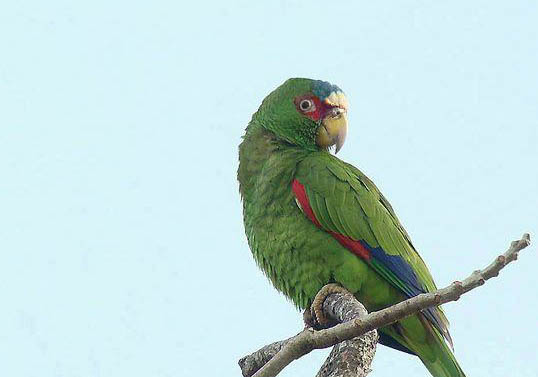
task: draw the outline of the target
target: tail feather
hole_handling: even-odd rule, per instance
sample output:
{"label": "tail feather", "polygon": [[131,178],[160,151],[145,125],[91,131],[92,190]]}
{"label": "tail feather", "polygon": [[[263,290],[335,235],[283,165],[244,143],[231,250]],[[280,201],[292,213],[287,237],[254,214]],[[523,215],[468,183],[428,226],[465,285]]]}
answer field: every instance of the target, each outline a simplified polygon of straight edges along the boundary
{"label": "tail feather", "polygon": [[445,345],[440,347],[444,348],[435,361],[431,361],[425,358],[421,358],[422,361],[431,374],[435,377],[465,377],[465,374],[462,369],[459,365],[453,354],[449,348],[443,340],[441,340]]}
{"label": "tail feather", "polygon": [[467,377],[458,363],[452,351],[451,347],[437,330],[432,328],[432,333],[431,342],[429,345],[430,351],[429,349],[430,356],[433,350],[434,357],[424,357],[419,350],[417,354],[433,377]]}
{"label": "tail feather", "polygon": [[[430,323],[419,316],[412,316],[398,323],[380,329],[380,342],[385,345],[405,352],[414,354],[418,356],[429,371],[433,377],[466,377],[462,369],[459,365],[449,345],[438,330],[431,325]],[[421,323],[422,331],[415,325],[413,329],[416,331],[409,331],[406,327],[414,324]],[[393,340],[387,341],[390,337]]]}

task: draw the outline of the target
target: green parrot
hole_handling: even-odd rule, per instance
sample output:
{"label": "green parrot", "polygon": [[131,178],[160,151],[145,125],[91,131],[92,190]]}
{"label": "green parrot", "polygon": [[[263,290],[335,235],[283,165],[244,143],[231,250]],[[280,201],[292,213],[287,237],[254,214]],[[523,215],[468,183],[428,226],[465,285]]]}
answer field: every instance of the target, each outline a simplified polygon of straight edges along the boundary
{"label": "green parrot", "polygon": [[[335,157],[330,150],[338,151],[343,145],[347,130],[348,103],[344,94],[340,88],[327,82],[302,78],[291,78],[266,97],[248,125],[239,149],[238,177],[243,204],[244,224],[249,246],[257,263],[278,290],[286,296],[300,309],[309,309],[317,293],[325,284],[336,283],[353,293],[368,311],[376,311],[422,293],[437,290],[429,270],[416,250],[390,204],[370,179],[355,167]],[[465,377],[451,350],[453,344],[448,331],[448,322],[441,308],[435,307],[379,329],[380,343],[419,357],[434,377]]]}

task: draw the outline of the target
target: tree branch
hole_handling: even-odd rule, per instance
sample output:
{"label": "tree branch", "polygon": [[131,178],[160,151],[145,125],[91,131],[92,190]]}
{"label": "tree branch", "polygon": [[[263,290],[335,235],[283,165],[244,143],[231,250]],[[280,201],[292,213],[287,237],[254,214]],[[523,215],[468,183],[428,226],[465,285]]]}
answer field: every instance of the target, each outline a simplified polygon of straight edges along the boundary
{"label": "tree branch", "polygon": [[[378,339],[377,331],[373,330],[363,335],[342,342],[335,345],[317,374],[316,377],[364,377],[371,371],[370,366],[374,358]],[[364,307],[349,291],[347,294],[339,293],[334,293],[327,296],[323,303],[323,311],[327,314],[329,318],[339,323],[343,323],[367,316],[368,312]]]}
{"label": "tree branch", "polygon": [[245,356],[238,361],[238,363],[241,369],[243,377],[251,377],[268,362],[288,343],[294,340],[298,335],[294,336],[285,340],[275,342],[265,346],[249,355]]}
{"label": "tree branch", "polygon": [[306,329],[286,341],[275,355],[260,369],[255,373],[253,377],[274,377],[286,366],[294,360],[316,349],[326,348],[355,337],[360,336],[372,330],[388,325],[425,309],[445,303],[458,300],[460,296],[484,284],[487,280],[497,276],[506,265],[517,259],[519,252],[530,244],[530,235],[525,233],[520,240],[512,242],[507,251],[503,254],[498,256],[492,263],[482,270],[476,270],[468,277],[462,281],[457,281],[442,289],[429,293],[421,294],[382,310],[368,314],[367,316],[337,325],[329,329],[317,331]]}
{"label": "tree branch", "polygon": [[[316,377],[337,377],[345,375],[350,376],[349,371],[355,371],[351,375],[359,377],[365,376],[370,370],[370,365],[373,360],[378,339],[377,331],[373,330],[361,336],[343,342],[336,345],[318,373]],[[328,319],[337,323],[342,323],[366,316],[368,313],[362,304],[349,292],[345,293],[338,291],[323,297],[323,310]],[[251,377],[280,351],[285,345],[294,340],[297,336],[267,345],[238,361],[244,377]]]}

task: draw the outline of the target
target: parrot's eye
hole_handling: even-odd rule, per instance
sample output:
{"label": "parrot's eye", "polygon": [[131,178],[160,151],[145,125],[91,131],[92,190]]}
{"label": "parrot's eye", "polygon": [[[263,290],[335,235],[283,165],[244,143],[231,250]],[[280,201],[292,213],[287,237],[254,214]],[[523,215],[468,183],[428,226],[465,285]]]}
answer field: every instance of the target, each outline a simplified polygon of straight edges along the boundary
{"label": "parrot's eye", "polygon": [[310,99],[304,99],[300,101],[299,106],[300,110],[304,112],[311,112],[315,110],[315,106],[314,102]]}

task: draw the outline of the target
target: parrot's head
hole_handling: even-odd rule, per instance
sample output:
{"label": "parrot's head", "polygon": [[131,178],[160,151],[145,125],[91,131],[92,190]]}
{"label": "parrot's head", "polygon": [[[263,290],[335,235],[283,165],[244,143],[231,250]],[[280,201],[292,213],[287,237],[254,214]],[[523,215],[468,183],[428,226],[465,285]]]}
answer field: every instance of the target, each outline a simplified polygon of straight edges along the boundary
{"label": "parrot's head", "polygon": [[292,78],[285,82],[266,97],[254,117],[264,127],[275,134],[278,138],[290,143],[311,150],[328,149],[334,145],[336,153],[340,150],[345,140],[347,129],[347,112],[348,106],[346,97],[340,88],[327,82],[303,78]]}

